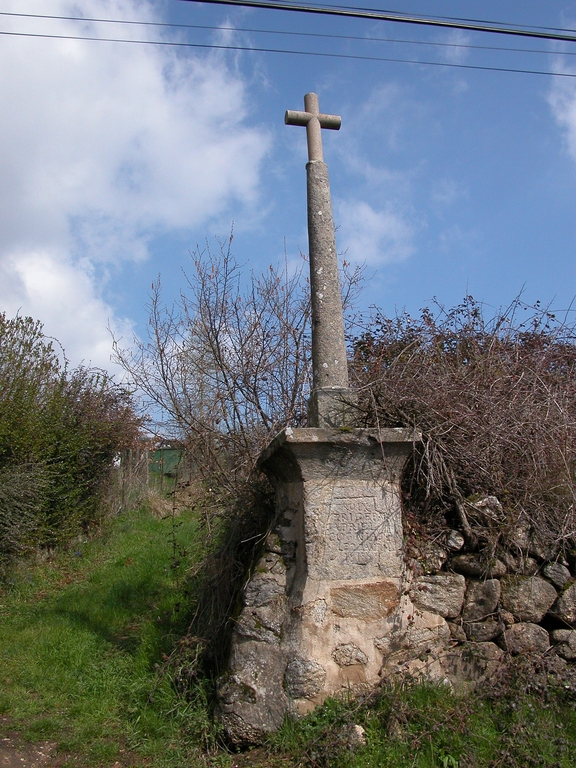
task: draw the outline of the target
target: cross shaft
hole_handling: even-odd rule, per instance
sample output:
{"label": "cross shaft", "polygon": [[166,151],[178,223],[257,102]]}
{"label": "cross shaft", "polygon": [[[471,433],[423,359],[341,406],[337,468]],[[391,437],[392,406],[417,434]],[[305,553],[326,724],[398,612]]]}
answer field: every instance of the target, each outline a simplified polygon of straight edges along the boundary
{"label": "cross shaft", "polygon": [[312,330],[312,359],[313,377],[308,424],[313,427],[341,427],[347,422],[349,409],[344,401],[349,399],[347,362],[341,294],[328,173],[322,154],[321,129],[326,128],[338,130],[341,124],[340,116],[320,114],[318,104],[318,95],[309,92],[304,99],[305,112],[286,111],[285,124],[305,126],[307,131],[309,161],[306,166],[307,174],[308,228],[310,267]]}

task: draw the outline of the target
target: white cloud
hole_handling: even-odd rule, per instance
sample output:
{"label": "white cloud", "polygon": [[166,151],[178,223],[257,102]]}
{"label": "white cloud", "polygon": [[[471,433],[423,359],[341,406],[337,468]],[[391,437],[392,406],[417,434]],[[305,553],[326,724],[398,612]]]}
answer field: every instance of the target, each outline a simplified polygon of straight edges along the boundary
{"label": "white cloud", "polygon": [[97,295],[93,273],[89,266],[70,263],[68,256],[65,252],[41,250],[32,250],[22,253],[15,253],[0,260],[0,276],[2,308],[8,315],[26,314],[42,320],[46,335],[54,335],[53,328],[59,332],[55,337],[62,346],[68,359],[74,362],[114,370],[110,362],[111,338],[107,328],[109,324],[116,335],[132,337],[132,326],[129,320],[114,317],[114,311]]}
{"label": "white cloud", "polygon": [[375,210],[363,201],[348,201],[337,204],[337,213],[340,225],[337,235],[338,249],[346,251],[346,259],[355,262],[379,265],[406,260],[414,252],[413,231],[411,227],[401,215],[391,210]]}
{"label": "white cloud", "polygon": [[448,63],[461,64],[468,58],[470,51],[470,34],[462,30],[450,30],[439,36],[438,41],[448,45],[442,48],[443,59]]}
{"label": "white cloud", "polygon": [[[101,364],[107,320],[115,322],[113,309],[108,306],[95,279],[94,265],[146,258],[148,239],[164,232],[195,227],[223,214],[230,205],[253,207],[258,200],[259,166],[269,147],[268,135],[245,124],[245,90],[241,76],[217,56],[181,56],[172,49],[151,46],[2,36],[0,51],[0,214],[0,311],[12,307],[41,319],[50,334],[68,340],[67,353],[76,360],[83,358]],[[84,14],[112,18],[156,18],[151,0],[108,0],[82,6]],[[27,2],[26,12],[77,16],[79,6],[71,0]],[[143,28],[87,25],[80,33],[140,37],[149,33]],[[43,22],[42,30],[57,34],[80,34],[72,21]],[[38,31],[40,23],[2,17],[2,29]],[[21,5],[15,0],[2,3],[3,11],[21,11]]]}
{"label": "white cloud", "polygon": [[[576,84],[572,78],[555,78],[548,96],[548,100],[552,110],[553,115],[563,131],[569,153],[575,161],[576,159]],[[556,62],[556,68],[562,67],[562,62],[559,58]],[[571,71],[565,68],[565,71]]]}
{"label": "white cloud", "polygon": [[431,193],[431,201],[435,204],[437,208],[443,208],[451,206],[460,199],[469,197],[467,193],[457,181],[451,178],[441,178],[433,182]]}

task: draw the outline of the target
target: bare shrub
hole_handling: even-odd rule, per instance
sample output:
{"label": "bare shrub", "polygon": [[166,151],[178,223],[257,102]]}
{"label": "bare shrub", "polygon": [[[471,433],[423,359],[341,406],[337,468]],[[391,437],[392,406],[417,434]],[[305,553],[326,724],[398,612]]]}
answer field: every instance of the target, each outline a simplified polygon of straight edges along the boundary
{"label": "bare shrub", "polygon": [[[287,263],[281,267],[270,266],[264,273],[247,272],[231,253],[232,235],[224,242],[218,241],[219,249],[213,252],[208,245],[191,253],[192,267],[189,273],[184,273],[185,285],[177,302],[168,307],[163,301],[160,279],[153,285],[148,308],[148,335],[145,340],[135,339],[132,348],[123,347],[121,338],[114,341],[116,359],[144,399],[144,406],[159,434],[181,440],[204,476],[233,494],[251,476],[260,452],[284,426],[305,426],[307,417],[307,404],[311,381],[311,342],[309,280],[303,275],[308,266],[303,258],[301,269],[290,272]],[[362,279],[362,268],[350,269],[345,262],[342,276],[344,306],[348,307],[356,298]]]}
{"label": "bare shrub", "polygon": [[298,272],[292,276],[275,268],[262,275],[251,274],[245,287],[242,282],[242,269],[230,253],[231,238],[215,255],[207,248],[192,255],[193,269],[176,305],[168,307],[163,304],[159,279],[153,287],[149,309],[149,332],[146,341],[136,340],[134,349],[123,349],[119,341],[115,341],[116,357],[145,398],[148,412],[156,417],[158,431],[182,439],[201,472],[208,476],[217,475],[218,483],[230,491],[237,489],[253,470],[257,457],[270,438],[288,423],[299,425],[305,422],[310,363],[309,300],[307,286]]}
{"label": "bare shrub", "polygon": [[[416,426],[423,431],[423,441],[414,463],[412,478],[406,489],[407,500],[432,529],[440,530],[449,521],[458,520],[471,545],[479,544],[491,556],[501,542],[527,549],[527,538],[537,539],[544,551],[554,553],[571,549],[576,539],[575,501],[576,441],[576,337],[574,325],[560,321],[544,308],[524,306],[518,298],[509,308],[488,319],[482,306],[469,297],[459,306],[449,311],[438,305],[436,315],[426,308],[416,320],[405,313],[390,319],[377,312],[366,329],[355,340],[351,370],[353,382],[358,389],[360,422],[372,426]],[[502,511],[479,510],[472,504],[478,496],[495,495],[502,505]]]}

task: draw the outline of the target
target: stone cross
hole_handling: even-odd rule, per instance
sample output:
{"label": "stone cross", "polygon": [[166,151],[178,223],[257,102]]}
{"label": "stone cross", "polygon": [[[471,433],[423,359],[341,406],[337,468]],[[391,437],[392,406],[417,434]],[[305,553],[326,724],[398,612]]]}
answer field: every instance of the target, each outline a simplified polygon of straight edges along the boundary
{"label": "stone cross", "polygon": [[323,160],[321,132],[322,128],[337,130],[341,127],[341,117],[333,115],[319,113],[318,97],[315,93],[308,93],[304,98],[304,112],[287,110],[285,117],[286,125],[306,126],[308,148],[307,179],[308,226],[311,285],[313,382],[309,418],[309,427],[337,427],[345,425],[349,412],[346,402],[349,396],[347,362],[341,294],[330,191],[327,167]]}

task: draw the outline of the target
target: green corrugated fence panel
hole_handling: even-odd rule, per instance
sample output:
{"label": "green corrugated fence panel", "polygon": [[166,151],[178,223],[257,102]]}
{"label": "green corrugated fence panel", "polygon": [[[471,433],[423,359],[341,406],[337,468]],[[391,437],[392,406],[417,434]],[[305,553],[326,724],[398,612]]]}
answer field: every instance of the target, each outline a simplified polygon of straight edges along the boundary
{"label": "green corrugated fence panel", "polygon": [[166,448],[164,449],[159,449],[150,454],[150,471],[154,473],[161,474],[170,475],[174,474],[182,456],[182,451],[175,449]]}

